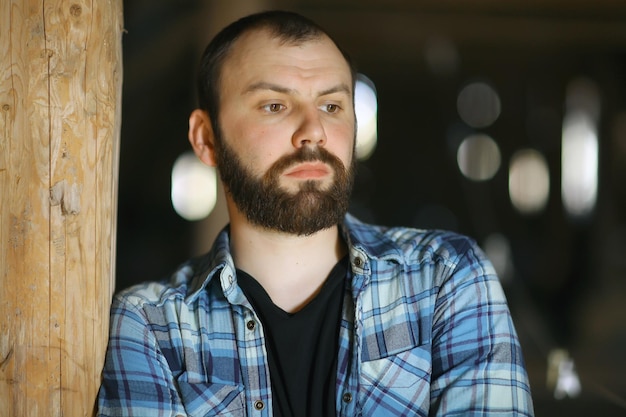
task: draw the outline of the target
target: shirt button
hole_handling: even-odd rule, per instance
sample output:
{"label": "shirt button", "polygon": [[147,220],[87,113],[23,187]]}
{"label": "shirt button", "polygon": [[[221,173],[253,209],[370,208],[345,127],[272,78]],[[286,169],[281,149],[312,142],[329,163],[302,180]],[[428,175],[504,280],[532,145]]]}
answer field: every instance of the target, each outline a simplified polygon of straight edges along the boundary
{"label": "shirt button", "polygon": [[342,398],[345,403],[350,403],[352,400],[352,394],[348,392],[344,393]]}
{"label": "shirt button", "polygon": [[260,400],[256,400],[254,404],[254,408],[259,411],[264,409],[264,402]]}
{"label": "shirt button", "polygon": [[363,261],[362,258],[358,257],[356,257],[354,261],[355,266],[357,267],[361,267],[363,265]]}
{"label": "shirt button", "polygon": [[233,282],[233,277],[234,276],[230,275],[229,274],[228,279],[229,284],[232,284]]}
{"label": "shirt button", "polygon": [[252,320],[251,320],[246,323],[246,327],[250,330],[254,330],[256,325],[254,321]]}

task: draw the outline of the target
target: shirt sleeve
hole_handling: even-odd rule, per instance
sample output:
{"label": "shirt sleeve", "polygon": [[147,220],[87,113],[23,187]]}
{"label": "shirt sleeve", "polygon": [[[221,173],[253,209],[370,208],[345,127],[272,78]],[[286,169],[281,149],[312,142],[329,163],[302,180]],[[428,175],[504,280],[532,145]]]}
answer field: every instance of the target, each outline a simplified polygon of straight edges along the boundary
{"label": "shirt sleeve", "polygon": [[453,271],[444,281],[439,289],[433,319],[431,404],[431,416],[533,416],[533,408],[529,384],[520,346],[503,291],[492,265],[477,246],[469,243],[467,248],[461,251]]}
{"label": "shirt sleeve", "polygon": [[110,335],[98,400],[98,416],[180,416],[187,416],[175,387],[174,379],[164,356],[160,351],[156,339],[142,310],[125,298],[116,298],[112,305]]}

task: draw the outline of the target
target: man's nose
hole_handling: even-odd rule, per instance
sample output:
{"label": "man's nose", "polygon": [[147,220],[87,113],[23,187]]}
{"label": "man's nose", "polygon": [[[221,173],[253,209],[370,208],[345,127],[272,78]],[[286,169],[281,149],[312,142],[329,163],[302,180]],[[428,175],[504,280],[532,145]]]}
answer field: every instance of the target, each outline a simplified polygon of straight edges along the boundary
{"label": "man's nose", "polygon": [[320,110],[316,108],[312,109],[303,110],[299,122],[298,126],[292,137],[293,146],[297,148],[307,145],[312,145],[323,146],[326,142],[326,133],[321,119]]}

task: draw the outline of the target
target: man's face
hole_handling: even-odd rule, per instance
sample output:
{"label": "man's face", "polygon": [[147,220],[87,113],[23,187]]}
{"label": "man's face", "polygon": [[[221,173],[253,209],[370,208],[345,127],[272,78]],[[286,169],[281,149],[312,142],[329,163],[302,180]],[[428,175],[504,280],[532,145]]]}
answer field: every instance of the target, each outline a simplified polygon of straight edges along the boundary
{"label": "man's face", "polygon": [[230,56],[225,61],[221,72],[219,130],[216,134],[216,162],[229,197],[237,208],[254,224],[270,229],[298,235],[306,235],[338,224],[346,211],[353,178],[353,158],[355,127],[351,71],[342,54],[328,38],[310,41],[298,46],[283,44],[260,30],[245,35],[236,42]]}

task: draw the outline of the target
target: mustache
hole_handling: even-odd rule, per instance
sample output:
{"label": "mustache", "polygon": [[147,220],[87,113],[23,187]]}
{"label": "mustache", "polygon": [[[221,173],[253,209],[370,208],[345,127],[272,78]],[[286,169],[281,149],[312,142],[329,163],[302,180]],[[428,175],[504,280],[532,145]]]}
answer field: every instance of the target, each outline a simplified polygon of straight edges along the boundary
{"label": "mustache", "polygon": [[346,170],[340,159],[325,149],[324,148],[304,146],[294,152],[284,156],[275,161],[266,173],[267,177],[271,178],[278,175],[289,167],[298,163],[309,162],[321,162],[327,164],[336,172],[339,170]]}

